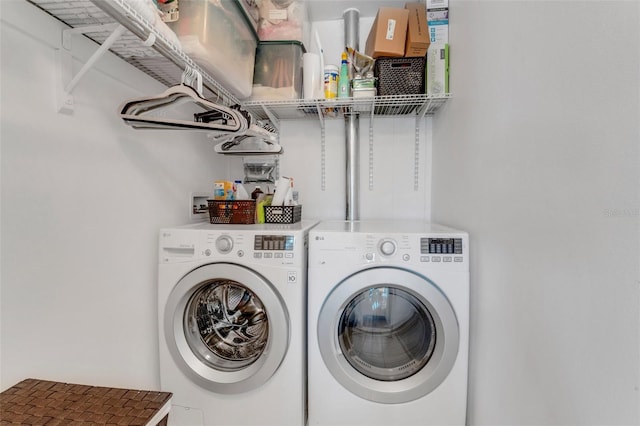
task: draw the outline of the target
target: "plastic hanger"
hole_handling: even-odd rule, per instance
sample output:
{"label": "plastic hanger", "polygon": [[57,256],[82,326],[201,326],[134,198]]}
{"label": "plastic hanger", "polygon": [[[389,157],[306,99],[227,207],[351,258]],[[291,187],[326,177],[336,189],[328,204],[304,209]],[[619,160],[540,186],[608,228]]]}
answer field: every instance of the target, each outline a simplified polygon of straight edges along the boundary
{"label": "plastic hanger", "polygon": [[[119,108],[121,117],[125,123],[137,129],[176,129],[203,130],[224,138],[232,138],[245,135],[260,137],[270,141],[277,141],[275,133],[254,123],[250,114],[241,109],[239,105],[229,107],[210,102],[202,96],[202,76],[196,71],[188,67],[183,74],[181,83],[171,87],[159,95],[155,96],[138,98],[126,101]],[[186,113],[182,110],[170,111],[170,107],[174,107],[187,104],[198,111],[188,118],[180,117]],[[197,86],[198,90],[193,88],[192,83]]]}
{"label": "plastic hanger", "polygon": [[[209,131],[240,132],[246,131],[249,126],[246,115],[242,113],[237,109],[227,107],[213,103],[203,98],[191,87],[181,83],[168,89],[158,96],[139,98],[127,101],[120,106],[120,116],[126,123],[135,128],[147,128],[196,129]],[[165,113],[159,111],[169,106],[175,106],[191,103],[203,111],[194,114],[194,118],[190,120],[178,118],[167,117]]]}
{"label": "plastic hanger", "polygon": [[265,155],[282,154],[284,151],[281,145],[260,137],[244,135],[233,139],[221,142],[216,145],[214,149],[217,153],[228,155]]}

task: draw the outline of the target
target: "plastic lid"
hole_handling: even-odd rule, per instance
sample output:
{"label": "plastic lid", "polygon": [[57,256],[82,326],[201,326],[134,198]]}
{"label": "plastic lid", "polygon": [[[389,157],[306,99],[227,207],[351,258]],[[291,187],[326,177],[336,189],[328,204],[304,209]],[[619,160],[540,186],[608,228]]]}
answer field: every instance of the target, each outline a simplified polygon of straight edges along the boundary
{"label": "plastic lid", "polygon": [[336,65],[329,64],[325,66],[325,71],[331,71],[338,72],[339,69],[337,65]]}

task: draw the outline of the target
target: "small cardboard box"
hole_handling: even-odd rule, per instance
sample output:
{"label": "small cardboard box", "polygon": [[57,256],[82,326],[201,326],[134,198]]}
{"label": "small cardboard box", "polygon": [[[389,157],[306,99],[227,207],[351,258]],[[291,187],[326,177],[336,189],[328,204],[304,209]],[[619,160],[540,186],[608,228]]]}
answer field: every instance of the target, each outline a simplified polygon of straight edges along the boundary
{"label": "small cardboard box", "polygon": [[429,36],[431,44],[445,44],[449,42],[448,34],[449,32],[449,9],[445,7],[441,8],[427,9],[427,13],[429,32]]}
{"label": "small cardboard box", "polygon": [[405,9],[409,10],[408,26],[405,49],[405,57],[420,57],[426,55],[430,44],[427,20],[427,11],[425,3],[405,3]]}
{"label": "small cardboard box", "polygon": [[427,9],[432,10],[430,9],[443,8],[448,8],[449,6],[449,1],[447,0],[426,0]]}
{"label": "small cardboard box", "polygon": [[449,93],[449,44],[431,44],[431,45],[427,53],[426,76],[426,93],[429,95],[435,95]]}
{"label": "small cardboard box", "polygon": [[383,57],[403,57],[405,52],[405,46],[409,14],[409,10],[398,8],[388,8],[384,7],[379,9],[366,42],[365,53],[369,56],[374,58]]}

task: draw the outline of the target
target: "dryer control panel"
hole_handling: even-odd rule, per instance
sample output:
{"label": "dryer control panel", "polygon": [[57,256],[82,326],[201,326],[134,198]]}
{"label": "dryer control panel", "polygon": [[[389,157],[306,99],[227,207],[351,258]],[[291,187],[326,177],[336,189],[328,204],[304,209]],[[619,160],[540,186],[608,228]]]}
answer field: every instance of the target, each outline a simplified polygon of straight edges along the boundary
{"label": "dryer control panel", "polygon": [[421,254],[463,254],[463,242],[462,238],[421,238],[420,240]]}
{"label": "dryer control panel", "polygon": [[392,233],[355,233],[317,232],[312,231],[309,257],[310,265],[320,265],[328,267],[347,264],[352,265],[420,265],[431,268],[441,268],[449,270],[466,270],[468,266],[468,236],[461,233],[448,235],[444,234]]}

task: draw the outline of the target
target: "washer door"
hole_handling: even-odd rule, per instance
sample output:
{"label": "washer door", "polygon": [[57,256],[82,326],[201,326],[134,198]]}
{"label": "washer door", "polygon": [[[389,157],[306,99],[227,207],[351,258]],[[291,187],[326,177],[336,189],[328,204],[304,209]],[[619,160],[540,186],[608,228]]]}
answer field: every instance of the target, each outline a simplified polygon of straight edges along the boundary
{"label": "washer door", "polygon": [[285,304],[275,289],[263,276],[252,270],[239,265],[223,263],[216,263],[203,266],[190,272],[179,281],[172,291],[165,308],[164,327],[167,344],[175,362],[186,375],[203,388],[222,394],[236,394],[254,389],[267,381],[277,370],[285,356],[289,341],[289,317]]}
{"label": "washer door", "polygon": [[437,388],[445,379],[453,367],[458,353],[459,339],[458,323],[453,307],[435,283],[422,276],[403,269],[387,267],[380,267],[358,272],[339,283],[328,296],[321,309],[318,320],[318,343],[322,357],[328,369],[339,383],[354,394],[371,401],[382,403],[403,403],[422,397]]}

